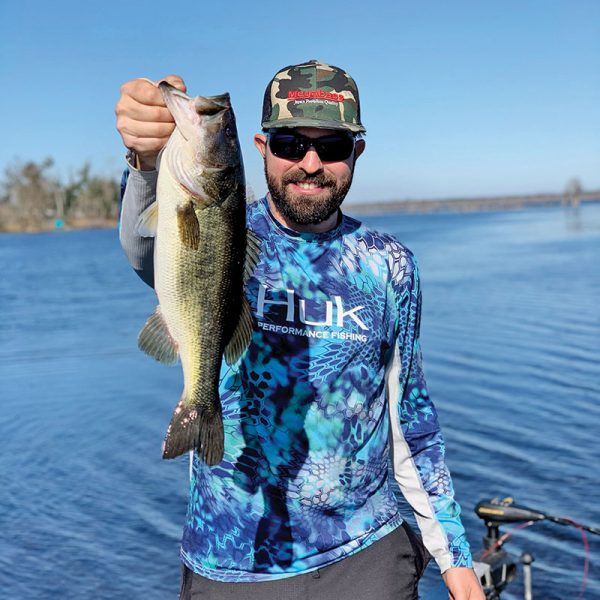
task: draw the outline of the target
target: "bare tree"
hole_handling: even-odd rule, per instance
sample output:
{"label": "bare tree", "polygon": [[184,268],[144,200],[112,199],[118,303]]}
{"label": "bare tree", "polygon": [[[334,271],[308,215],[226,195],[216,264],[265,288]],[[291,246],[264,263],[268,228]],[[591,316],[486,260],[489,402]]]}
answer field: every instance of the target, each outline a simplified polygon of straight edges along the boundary
{"label": "bare tree", "polygon": [[569,179],[565,187],[564,193],[569,204],[573,206],[579,206],[581,196],[583,192],[583,188],[581,182],[578,178],[574,177]]}
{"label": "bare tree", "polygon": [[16,228],[28,230],[52,216],[56,210],[56,197],[60,186],[57,180],[48,173],[54,163],[50,157],[39,163],[31,161],[10,166],[5,169],[2,196],[8,202]]}
{"label": "bare tree", "polygon": [[87,162],[63,183],[51,172],[54,162],[50,157],[39,163],[31,161],[11,165],[5,169],[3,179],[0,183],[0,230],[10,230],[17,231],[46,229],[54,227],[55,222],[60,219],[71,225],[93,222],[116,221],[119,198],[119,185],[116,179],[92,175],[90,166]]}

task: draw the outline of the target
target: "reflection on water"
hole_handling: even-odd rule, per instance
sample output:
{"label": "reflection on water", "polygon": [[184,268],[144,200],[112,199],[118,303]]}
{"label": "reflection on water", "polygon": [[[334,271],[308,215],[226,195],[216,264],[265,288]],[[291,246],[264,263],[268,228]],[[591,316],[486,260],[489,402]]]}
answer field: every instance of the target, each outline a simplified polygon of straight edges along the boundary
{"label": "reflection on water", "polygon": [[590,217],[590,211],[580,205],[564,208],[564,214],[567,230],[575,232],[592,231],[598,232],[600,229],[600,222],[596,219]]}
{"label": "reflection on water", "polygon": [[[600,511],[591,490],[600,474],[600,450],[597,441],[600,407],[600,204],[570,209],[549,208],[517,212],[426,216],[400,216],[393,222],[394,232],[416,253],[421,268],[424,294],[423,337],[425,368],[448,443],[448,457],[472,545],[479,548],[484,526],[471,511],[480,498],[514,496],[518,502],[555,514],[566,514],[593,525],[600,523]],[[534,552],[534,597],[575,598],[581,581],[584,552],[577,530],[538,524],[515,535],[508,548],[518,557],[524,549]],[[599,539],[591,539],[593,559],[600,558]],[[375,226],[390,227],[390,218],[368,220]],[[588,582],[589,597],[600,594],[597,582]],[[434,581],[430,572],[424,586],[427,599]],[[519,598],[521,582],[516,581],[516,595],[507,593],[502,598]]]}
{"label": "reflection on water", "polygon": [[[175,598],[178,587],[178,545],[187,504],[187,459],[166,463],[159,458],[162,437],[182,382],[179,368],[166,369],[137,351],[136,335],[155,304],[152,294],[125,265],[114,230],[0,236],[0,260],[4,268],[0,285],[0,382],[3,407],[0,418],[3,452],[0,458],[0,568],[0,587],[5,598]],[[600,448],[597,442],[600,407],[600,204],[585,204],[576,209],[547,208],[501,213],[384,216],[364,220],[381,229],[391,231],[415,252],[421,268],[424,298],[422,331],[426,373],[447,439],[448,457],[472,545],[477,547],[484,530],[472,509],[480,498],[513,495],[520,503],[598,526],[600,510],[594,494],[599,476]],[[525,548],[534,552],[534,597],[576,598],[583,565],[583,551],[577,532],[551,525],[537,525],[516,534],[508,547],[518,556]],[[425,597],[434,599],[435,578],[429,572],[423,587]],[[600,597],[600,583],[591,576],[586,597]],[[592,565],[599,561],[599,539],[591,539]]]}

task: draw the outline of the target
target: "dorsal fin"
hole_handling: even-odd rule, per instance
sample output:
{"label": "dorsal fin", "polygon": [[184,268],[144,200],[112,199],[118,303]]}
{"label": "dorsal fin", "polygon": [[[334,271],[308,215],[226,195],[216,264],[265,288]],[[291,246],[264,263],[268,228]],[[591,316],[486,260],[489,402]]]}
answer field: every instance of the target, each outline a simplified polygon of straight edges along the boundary
{"label": "dorsal fin", "polygon": [[[252,334],[252,315],[249,303],[244,296],[242,303],[239,319],[236,329],[232,335],[224,351],[224,356],[227,364],[232,365],[239,359],[250,343]],[[249,229],[246,229],[246,252],[243,278],[245,285],[259,263],[261,242],[256,233]]]}
{"label": "dorsal fin", "polygon": [[245,285],[251,276],[259,261],[260,255],[261,240],[258,237],[255,232],[247,228],[246,233],[246,253],[244,271],[244,283]]}
{"label": "dorsal fin", "polygon": [[226,363],[231,366],[239,359],[250,343],[252,334],[252,316],[250,306],[245,296],[242,301],[242,305],[237,326],[224,351],[224,355]]}

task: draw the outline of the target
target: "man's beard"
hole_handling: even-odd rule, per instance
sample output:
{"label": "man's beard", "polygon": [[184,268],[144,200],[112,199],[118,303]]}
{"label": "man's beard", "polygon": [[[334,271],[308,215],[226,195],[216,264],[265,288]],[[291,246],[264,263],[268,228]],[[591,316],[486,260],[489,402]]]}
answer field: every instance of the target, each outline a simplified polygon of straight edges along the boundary
{"label": "man's beard", "polygon": [[[308,175],[299,168],[286,173],[278,183],[268,172],[265,160],[265,175],[271,198],[280,213],[292,222],[303,225],[313,225],[318,224],[326,220],[339,209],[350,188],[352,182],[354,166],[347,180],[339,181],[334,177],[323,172],[313,176]],[[312,183],[324,188],[323,192],[317,195],[294,194],[286,189],[287,184],[301,182]]]}

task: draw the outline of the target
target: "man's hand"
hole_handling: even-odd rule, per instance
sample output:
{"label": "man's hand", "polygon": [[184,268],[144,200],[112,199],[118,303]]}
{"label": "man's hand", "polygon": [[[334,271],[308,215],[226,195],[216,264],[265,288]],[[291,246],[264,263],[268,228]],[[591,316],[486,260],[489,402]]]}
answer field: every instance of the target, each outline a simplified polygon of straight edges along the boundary
{"label": "man's hand", "polygon": [[442,576],[449,591],[449,596],[450,600],[485,600],[485,596],[482,589],[479,581],[473,569],[464,567],[455,567],[445,571]]}
{"label": "man's hand", "polygon": [[[115,108],[117,120],[117,128],[126,147],[136,152],[139,159],[142,170],[151,170],[155,168],[158,154],[169,138],[175,127],[174,121],[164,102],[162,94],[157,85],[143,79],[135,79],[125,83],[121,87],[121,94]],[[178,89],[185,92],[187,87],[180,76],[170,75],[159,81],[166,81]]]}

